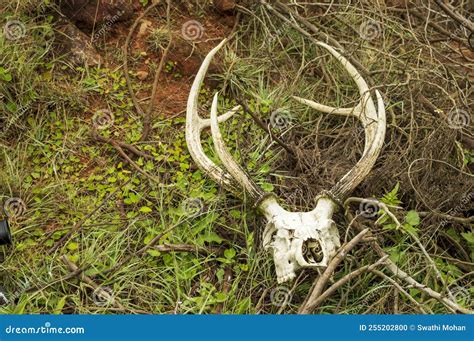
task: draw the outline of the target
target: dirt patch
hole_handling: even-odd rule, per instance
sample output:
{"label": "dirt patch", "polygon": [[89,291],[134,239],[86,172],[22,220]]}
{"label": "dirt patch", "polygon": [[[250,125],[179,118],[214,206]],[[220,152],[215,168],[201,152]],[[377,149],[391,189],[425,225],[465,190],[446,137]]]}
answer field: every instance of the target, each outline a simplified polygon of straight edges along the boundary
{"label": "dirt patch", "polygon": [[99,1],[81,0],[64,0],[59,2],[59,7],[63,14],[73,22],[81,29],[88,31],[91,31],[107,23],[111,24],[130,19],[133,15],[134,7],[131,0],[103,0]]}
{"label": "dirt patch", "polygon": [[187,98],[190,89],[190,85],[186,84],[185,82],[173,80],[168,78],[163,80],[162,84],[157,90],[155,98],[156,108],[154,111],[165,114],[176,114],[180,113],[184,111],[186,106]]}
{"label": "dirt patch", "polygon": [[[141,81],[151,89],[154,80],[156,67],[162,58],[163,49],[157,49],[152,46],[152,35],[155,30],[162,29],[171,34],[172,42],[165,63],[165,67],[159,78],[159,86],[155,95],[153,112],[171,115],[179,114],[185,111],[187,97],[193,80],[206,54],[220,41],[231,33],[235,24],[236,16],[231,12],[220,12],[210,5],[206,14],[201,17],[194,17],[186,14],[186,6],[180,5],[171,11],[171,28],[166,28],[166,6],[159,6],[142,20],[137,26],[131,41],[129,52],[130,58],[129,68],[132,74],[140,73],[143,77]],[[134,13],[134,18],[126,22],[117,23],[108,34],[106,46],[123,46],[131,25],[144,10]],[[216,58],[216,62],[209,67],[209,74],[219,71],[218,58]],[[148,98],[151,94],[141,91],[137,94],[138,99]],[[207,85],[213,88],[216,84],[211,81],[206,81]],[[113,55],[109,63],[118,64]],[[138,57],[146,55],[145,59]]]}

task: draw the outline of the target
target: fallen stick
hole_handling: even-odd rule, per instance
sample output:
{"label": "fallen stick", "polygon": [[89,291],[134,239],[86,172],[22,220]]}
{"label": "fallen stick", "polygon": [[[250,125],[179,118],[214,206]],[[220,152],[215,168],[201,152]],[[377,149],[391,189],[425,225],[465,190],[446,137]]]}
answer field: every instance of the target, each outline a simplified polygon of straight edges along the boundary
{"label": "fallen stick", "polygon": [[[436,299],[445,306],[452,312],[458,312],[466,314],[474,314],[474,311],[470,309],[462,307],[457,303],[451,300],[445,296],[422,284],[418,282],[397,266],[394,262],[387,258],[386,263],[386,268],[397,278],[405,282],[413,288],[417,289],[421,291],[432,298]],[[377,241],[370,242],[373,250],[377,253],[379,257],[383,257],[387,255],[383,249]],[[360,230],[364,231],[367,229],[362,229],[362,225],[355,220],[353,226]],[[350,212],[346,212],[346,215],[350,221],[354,218]]]}
{"label": "fallen stick", "polygon": [[208,255],[212,253],[221,254],[224,252],[219,248],[215,247],[201,247],[189,244],[165,244],[161,245],[158,245],[153,248],[161,252],[196,252],[202,254]]}
{"label": "fallen stick", "polygon": [[87,284],[94,289],[94,293],[96,293],[98,297],[105,298],[106,302],[110,302],[112,305],[121,310],[124,311],[126,310],[114,297],[81,271],[78,266],[69,260],[66,255],[60,256],[60,258],[64,264],[68,267],[71,272],[77,273],[76,277],[77,277],[83,282]]}
{"label": "fallen stick", "polygon": [[377,267],[385,262],[389,255],[381,258],[376,262],[370,265],[367,265],[355,270],[352,272],[346,275],[332,285],[323,293],[319,296],[313,301],[307,303],[307,309],[311,312],[335,292],[342,286],[351,280],[365,273],[373,270]]}
{"label": "fallen stick", "polygon": [[321,294],[328,281],[338,265],[340,264],[345,257],[364,237],[369,231],[369,229],[364,229],[350,241],[346,244],[339,248],[336,255],[332,259],[323,273],[317,280],[311,290],[309,294],[299,309],[297,314],[309,314],[313,310],[312,306],[317,299]]}
{"label": "fallen stick", "polygon": [[[382,272],[378,270],[374,269],[369,270],[374,274],[390,282],[397,290],[405,295],[411,302],[417,306],[420,311],[424,314],[428,314],[427,313],[420,303],[415,299],[397,282],[393,279]],[[430,313],[433,314],[433,313],[430,309]]]}

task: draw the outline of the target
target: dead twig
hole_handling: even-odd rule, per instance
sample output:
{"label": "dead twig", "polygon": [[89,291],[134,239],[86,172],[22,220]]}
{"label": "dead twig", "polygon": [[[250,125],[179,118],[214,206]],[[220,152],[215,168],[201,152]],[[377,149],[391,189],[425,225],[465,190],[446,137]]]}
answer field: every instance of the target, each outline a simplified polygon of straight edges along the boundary
{"label": "dead twig", "polygon": [[252,118],[257,124],[260,127],[278,144],[288,152],[292,157],[296,157],[296,153],[295,152],[291,147],[286,144],[267,127],[253,111],[251,111],[244,101],[238,99],[237,103],[242,107],[244,111],[252,117]]}
{"label": "dead twig", "polygon": [[96,130],[94,129],[92,133],[92,137],[97,141],[113,145],[113,144],[117,144],[119,146],[123,149],[125,149],[139,157],[143,157],[144,158],[153,160],[155,158],[154,157],[142,151],[141,151],[134,146],[127,143],[108,138],[106,138],[98,134]]}
{"label": "dead twig", "polygon": [[[381,271],[374,269],[369,270],[374,274],[386,280],[392,284],[398,291],[399,293],[403,293],[407,298],[409,300],[424,314],[427,314],[427,312],[423,306],[415,299],[398,283],[393,279],[385,274]],[[429,309],[429,313],[432,313],[431,309],[430,311]]]}
{"label": "dead twig", "polygon": [[105,275],[114,272],[123,266],[127,263],[134,257],[139,257],[147,251],[152,248],[156,246],[156,245],[165,235],[173,230],[188,220],[185,220],[177,223],[160,234],[156,236],[145,246],[140,249],[136,252],[128,255],[121,261],[117,263],[113,266],[101,272],[101,275]]}
{"label": "dead twig", "polygon": [[381,258],[376,262],[370,265],[367,265],[355,270],[348,274],[343,277],[332,285],[312,302],[308,302],[308,307],[312,312],[316,308],[329,297],[341,287],[348,282],[353,279],[367,272],[371,271],[380,265],[384,263],[388,256],[386,256]]}
{"label": "dead twig", "polygon": [[[390,210],[388,206],[384,203],[380,201],[373,199],[367,199],[361,198],[351,197],[346,200],[344,204],[345,209],[346,213],[350,204],[351,203],[356,202],[360,203],[364,202],[373,204],[378,206],[383,212],[382,216],[376,221],[379,221],[385,214],[389,216],[392,221],[396,224],[396,228],[406,233],[415,241],[426,258],[433,269],[436,275],[437,279],[441,282],[443,281],[441,274],[432,258],[430,256],[423,244],[421,242],[417,235],[407,229],[403,229],[401,224],[398,219]],[[448,292],[452,296],[450,292]]]}
{"label": "dead twig", "polygon": [[390,8],[391,11],[405,13],[408,11],[408,13],[414,16],[423,22],[430,26],[439,33],[447,37],[447,38],[457,42],[460,44],[465,44],[466,42],[464,40],[453,34],[435,22],[431,20],[430,20],[417,10],[412,8],[407,10],[403,9],[394,8]]}
{"label": "dead twig", "polygon": [[[144,115],[142,137],[141,135],[140,141],[145,141],[148,137],[152,127],[152,123],[151,116],[153,109],[155,101],[156,93],[158,86],[158,82],[168,54],[172,43],[172,37],[170,36],[168,43],[162,54],[158,68],[156,72],[151,95],[150,104],[147,110]],[[167,11],[166,9],[167,17],[167,23],[168,29],[170,26],[170,13],[171,1],[167,0]]]}
{"label": "dead twig", "polygon": [[[228,294],[232,286],[233,272],[231,267],[227,267],[224,272],[224,276],[223,281],[221,292],[225,294]],[[224,307],[225,302],[221,302],[216,308],[215,313],[217,314],[221,314]]]}
{"label": "dead twig", "polygon": [[[410,276],[405,272],[398,267],[395,263],[388,258],[385,264],[387,269],[397,278],[408,284],[410,286],[421,291],[432,298],[436,299],[451,311],[454,312],[458,312],[466,314],[474,314],[474,311],[470,309],[462,307],[457,303],[438,292],[437,292],[423,284],[420,283]],[[383,249],[377,241],[371,241],[370,244],[372,248],[377,254],[379,257],[383,257],[387,255]],[[352,224],[361,231],[366,231],[367,228],[364,229],[362,224],[356,221]],[[346,212],[346,217],[350,220],[354,219],[350,212]]]}
{"label": "dead twig", "polygon": [[[344,50],[339,42],[335,39],[321,31],[314,25],[310,23],[307,19],[301,16],[287,6],[276,0],[275,4],[288,15],[292,16],[299,21],[315,34],[324,38],[328,41],[334,46],[338,47],[341,51],[341,54],[349,60],[360,72],[366,79],[369,84],[372,84],[369,71],[357,60],[352,56],[347,54]],[[287,18],[283,15],[277,10],[273,7],[265,0],[260,0],[261,3],[269,10],[287,23],[295,29],[304,35],[314,43],[316,42],[316,39],[308,32],[292,21]]]}
{"label": "dead twig", "polygon": [[457,22],[471,31],[471,32],[474,31],[474,23],[470,20],[466,18],[459,13],[453,8],[451,4],[447,3],[446,3],[442,0],[435,0],[436,4],[447,14],[453,19]]}
{"label": "dead twig", "polygon": [[61,247],[65,241],[69,239],[73,233],[79,231],[87,220],[89,219],[97,212],[123,187],[127,185],[131,180],[131,178],[121,186],[106,196],[105,199],[82,219],[72,227],[70,231],[64,235],[61,239],[54,244],[48,252],[48,254],[51,254]]}
{"label": "dead twig", "polygon": [[134,91],[132,85],[129,73],[128,63],[129,53],[128,53],[133,34],[139,23],[144,17],[150,13],[152,9],[156,8],[157,6],[161,4],[161,1],[157,1],[148,7],[135,21],[131,26],[124,45],[123,48],[124,58],[123,60],[124,74],[131,98],[134,105],[139,114],[144,115],[144,112],[139,103],[137,99]]}
{"label": "dead twig", "polygon": [[219,254],[219,255],[223,253],[223,250],[217,247],[200,247],[195,245],[187,244],[164,244],[162,245],[158,245],[154,247],[157,251],[164,252],[194,252],[202,254],[207,255],[214,253]]}
{"label": "dead twig", "polygon": [[114,297],[111,294],[96,283],[89,277],[85,275],[82,271],[80,271],[79,267],[69,260],[66,255],[59,257],[63,263],[68,267],[71,272],[75,273],[80,280],[88,285],[94,289],[94,293],[99,297],[103,298],[105,301],[110,303],[118,309],[122,311],[126,311],[125,307]]}
{"label": "dead twig", "polygon": [[323,290],[336,268],[342,261],[345,257],[365,236],[369,231],[369,229],[364,229],[350,241],[338,249],[337,253],[329,263],[327,267],[321,276],[317,280],[313,286],[304,302],[298,310],[298,314],[308,314],[312,312],[314,308],[314,304],[323,291]]}

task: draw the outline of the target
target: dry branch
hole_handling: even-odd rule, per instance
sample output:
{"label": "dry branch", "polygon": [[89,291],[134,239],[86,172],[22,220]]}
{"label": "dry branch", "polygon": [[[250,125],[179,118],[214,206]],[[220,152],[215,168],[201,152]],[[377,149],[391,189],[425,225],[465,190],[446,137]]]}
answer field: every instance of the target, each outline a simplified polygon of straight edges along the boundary
{"label": "dry branch", "polygon": [[369,229],[364,229],[350,241],[339,249],[334,257],[330,262],[325,270],[322,275],[318,278],[304,302],[298,310],[298,314],[307,314],[311,313],[315,306],[315,304],[323,291],[323,290],[336,268],[342,261],[345,257],[365,236],[369,231]]}

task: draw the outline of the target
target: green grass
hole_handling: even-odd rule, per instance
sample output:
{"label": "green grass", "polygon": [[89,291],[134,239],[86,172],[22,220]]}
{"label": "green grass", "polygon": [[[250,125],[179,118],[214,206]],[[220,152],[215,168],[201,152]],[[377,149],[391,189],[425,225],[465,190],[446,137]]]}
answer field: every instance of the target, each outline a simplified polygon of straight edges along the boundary
{"label": "green grass", "polygon": [[[15,245],[2,249],[4,261],[0,263],[0,283],[10,295],[11,304],[0,307],[0,313],[238,313],[294,313],[305,297],[317,273],[313,271],[302,272],[297,283],[277,286],[271,256],[262,249],[260,235],[265,223],[247,200],[234,197],[222,190],[197,169],[187,151],[184,135],[184,116],[170,117],[166,114],[154,117],[151,143],[139,143],[142,126],[140,115],[134,111],[121,67],[86,68],[69,66],[66,58],[56,58],[52,52],[54,22],[44,1],[18,1],[19,7],[11,5],[0,17],[2,23],[15,17],[26,24],[26,35],[18,41],[10,41],[0,36],[0,88],[2,95],[0,121],[0,202],[19,197],[26,206],[26,212],[11,220]],[[223,72],[214,76],[222,85],[221,109],[234,106],[233,94],[240,94],[264,122],[270,122],[272,113],[279,109],[289,113],[292,123],[278,130],[286,142],[297,146],[304,157],[315,161],[314,166],[300,165],[296,171],[281,150],[242,112],[222,127],[232,153],[260,185],[279,194],[291,210],[305,210],[312,207],[315,192],[325,189],[354,164],[363,148],[360,129],[351,121],[329,118],[299,105],[291,100],[291,94],[306,97],[333,106],[349,106],[357,101],[358,95],[353,83],[338,64],[288,26],[278,24],[261,9],[256,9],[255,16],[245,20],[239,34],[224,55]],[[403,171],[425,146],[414,146],[435,131],[433,119],[417,122],[407,108],[411,96],[399,71],[407,64],[416,74],[412,77],[428,81],[437,80],[447,92],[454,84],[436,74],[443,66],[426,58],[423,70],[412,60],[419,52],[418,41],[398,17],[387,17],[378,50],[365,40],[350,41],[354,30],[346,23],[359,23],[365,18],[356,8],[340,14],[342,22],[332,19],[325,28],[330,34],[338,34],[343,43],[374,75],[376,84],[386,84],[387,110],[390,124],[387,135],[394,147],[388,146],[380,162],[380,169],[390,168],[389,157],[406,150],[401,157]],[[373,227],[386,250],[399,266],[425,284],[442,291],[446,283],[464,288],[472,287],[466,268],[473,263],[455,251],[447,254],[467,264],[463,269],[446,259],[434,257],[445,282],[440,282],[429,270],[421,251],[405,232],[393,229],[388,223]],[[318,313],[392,313],[395,297],[399,300],[399,310],[408,314],[416,311],[409,300],[395,292],[391,283],[368,273],[352,281],[323,304]],[[146,172],[160,179],[159,184],[140,174],[123,160],[112,147],[93,140],[90,135],[95,116],[100,109],[113,112],[113,123],[99,134],[131,144],[153,156],[153,160],[134,158],[135,162]],[[399,197],[405,210],[397,213],[401,219],[421,205],[399,167],[397,175],[389,176],[377,187],[359,189],[355,195],[381,197],[391,191],[397,182],[401,183]],[[155,248],[135,257],[114,272],[103,274],[106,270],[138,251],[171,226],[176,226],[162,238],[160,244],[185,244],[202,248],[218,248],[219,252],[161,252]],[[349,256],[334,276],[334,281],[358,267],[376,261],[368,248],[361,248]],[[102,302],[97,291],[74,275],[60,259],[65,256],[114,297]],[[468,230],[457,224],[447,228],[449,234],[466,253],[472,252]],[[435,313],[447,313],[443,306],[414,289],[407,289],[418,302]],[[272,292],[291,289],[291,301],[283,308],[271,301]],[[48,252],[76,224],[86,218],[80,229],[53,253]],[[102,46],[113,64],[120,65],[120,50],[113,46]],[[446,255],[436,243],[442,238],[436,233],[434,240],[424,238],[431,252],[438,256]],[[208,111],[213,90],[204,88],[201,95],[201,108]],[[206,152],[217,162],[210,136],[203,138]],[[431,230],[430,222],[412,226],[423,237]],[[341,235],[345,235],[348,222],[340,213],[336,218]],[[151,43],[162,46],[161,35],[156,30]],[[133,54],[134,66],[144,61],[138,52]],[[198,216],[189,205],[191,201],[198,204]],[[400,38],[410,42],[399,51]],[[197,12],[205,11],[206,6],[197,4]],[[140,85],[140,89],[151,91],[150,86]],[[232,273],[232,280],[226,280],[226,273]],[[99,205],[99,211],[87,217]],[[455,159],[445,159],[459,166]]]}

